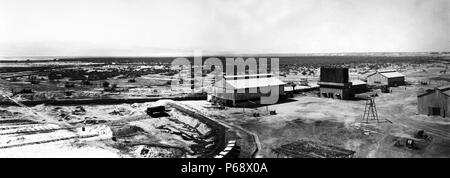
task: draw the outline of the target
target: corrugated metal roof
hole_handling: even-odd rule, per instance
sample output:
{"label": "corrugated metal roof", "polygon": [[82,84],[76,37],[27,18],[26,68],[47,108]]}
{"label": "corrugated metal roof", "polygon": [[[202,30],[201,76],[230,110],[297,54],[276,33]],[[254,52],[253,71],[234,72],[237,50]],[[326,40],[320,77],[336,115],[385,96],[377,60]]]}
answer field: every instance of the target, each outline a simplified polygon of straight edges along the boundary
{"label": "corrugated metal roof", "polygon": [[450,97],[450,85],[445,85],[447,86],[443,86],[437,87],[433,89],[429,89],[418,94],[418,97],[420,97],[430,94],[435,93],[436,90],[438,90],[442,93]]}
{"label": "corrugated metal roof", "polygon": [[436,88],[441,91],[443,93],[450,96],[450,85],[447,85],[438,87]]}
{"label": "corrugated metal roof", "polygon": [[232,89],[237,89],[254,88],[258,87],[275,86],[284,85],[286,84],[277,78],[270,77],[272,78],[258,78],[244,79],[230,80],[226,80],[227,86],[227,88]]}
{"label": "corrugated metal roof", "polygon": [[444,90],[449,90],[450,89],[450,85],[447,85],[438,87],[436,88],[443,91]]}
{"label": "corrugated metal roof", "polygon": [[387,69],[385,70],[378,70],[379,73],[383,73],[392,72],[396,72],[396,70],[389,69],[391,70]]}
{"label": "corrugated metal roof", "polygon": [[352,85],[363,85],[367,84],[367,83],[361,80],[351,80]]}
{"label": "corrugated metal roof", "polygon": [[222,76],[226,79],[232,79],[236,78],[239,79],[243,79],[247,77],[248,78],[266,77],[271,77],[275,74],[248,74],[246,75],[228,75]]}
{"label": "corrugated metal roof", "polygon": [[380,72],[380,74],[388,78],[405,77],[406,76],[398,72],[393,71],[395,72]]}
{"label": "corrugated metal roof", "polygon": [[445,90],[447,91],[442,91],[443,93],[449,96],[450,96],[450,90]]}

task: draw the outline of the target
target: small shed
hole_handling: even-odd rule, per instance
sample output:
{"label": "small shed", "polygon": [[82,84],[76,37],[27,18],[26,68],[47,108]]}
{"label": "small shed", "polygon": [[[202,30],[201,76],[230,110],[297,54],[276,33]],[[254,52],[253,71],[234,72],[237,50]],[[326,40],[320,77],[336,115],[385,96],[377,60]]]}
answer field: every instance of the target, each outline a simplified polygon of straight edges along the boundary
{"label": "small shed", "polygon": [[437,88],[427,90],[424,92],[418,94],[418,110],[419,114],[424,114],[430,116],[437,116],[448,117],[450,116],[449,112],[450,108],[450,85],[446,85],[448,86],[435,87]]}

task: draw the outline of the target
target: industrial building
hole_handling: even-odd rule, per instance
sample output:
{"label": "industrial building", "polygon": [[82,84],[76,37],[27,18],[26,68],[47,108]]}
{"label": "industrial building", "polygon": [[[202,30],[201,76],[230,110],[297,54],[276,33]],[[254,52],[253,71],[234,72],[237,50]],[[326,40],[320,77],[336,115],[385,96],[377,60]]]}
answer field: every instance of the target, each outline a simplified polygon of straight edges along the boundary
{"label": "industrial building", "polygon": [[367,84],[370,86],[387,86],[389,87],[403,85],[405,84],[405,75],[402,74],[398,72],[390,70],[391,71],[378,71],[374,73],[367,76]]}
{"label": "industrial building", "polygon": [[360,80],[355,80],[349,81],[349,72],[348,68],[342,68],[330,67],[332,68],[325,67],[321,67],[320,72],[320,79],[318,83],[320,87],[320,97],[332,98],[339,99],[347,100],[349,99],[353,99],[356,93],[362,93],[368,90],[366,83]]}
{"label": "industrial building", "polygon": [[348,68],[333,68],[321,67],[320,70],[320,79],[318,83],[320,87],[320,95],[321,97],[341,99],[350,99],[352,94],[351,89],[352,82],[349,82],[349,77]]}
{"label": "industrial building", "polygon": [[213,101],[221,103],[225,105],[234,106],[239,102],[252,100],[255,101],[259,101],[262,96],[269,96],[272,94],[265,92],[272,91],[270,92],[277,91],[278,93],[278,98],[284,96],[284,91],[285,83],[277,78],[272,74],[252,74],[250,75],[224,75],[222,79],[215,82],[211,92],[208,96],[208,101]]}
{"label": "industrial building", "polygon": [[432,115],[437,116],[448,117],[449,115],[448,111],[450,110],[450,85],[447,86],[437,87],[438,88],[426,90],[425,92],[418,95],[418,110],[419,114],[423,114],[431,116]]}

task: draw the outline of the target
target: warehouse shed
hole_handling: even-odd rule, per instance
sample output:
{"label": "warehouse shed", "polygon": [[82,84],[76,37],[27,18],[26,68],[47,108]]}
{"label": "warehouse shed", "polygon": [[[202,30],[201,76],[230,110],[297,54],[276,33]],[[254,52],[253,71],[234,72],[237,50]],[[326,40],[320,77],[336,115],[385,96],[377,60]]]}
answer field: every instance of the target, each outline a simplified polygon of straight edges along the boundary
{"label": "warehouse shed", "polygon": [[284,91],[285,83],[277,78],[272,74],[252,74],[250,75],[224,75],[222,79],[214,83],[213,89],[208,98],[213,101],[217,101],[226,105],[235,106],[237,102],[252,100],[259,100],[263,96],[270,96],[272,91],[278,92],[279,98],[284,95]]}
{"label": "warehouse shed", "polygon": [[446,85],[448,86],[443,86],[432,89],[427,90],[424,92],[419,94],[418,97],[418,110],[419,114],[424,114],[430,116],[436,116],[449,117],[449,113],[448,112],[450,109],[450,85]]}
{"label": "warehouse shed", "polygon": [[405,75],[402,74],[396,71],[391,70],[389,71],[378,71],[374,73],[367,76],[367,84],[370,86],[386,86],[393,87],[403,85],[405,84]]}

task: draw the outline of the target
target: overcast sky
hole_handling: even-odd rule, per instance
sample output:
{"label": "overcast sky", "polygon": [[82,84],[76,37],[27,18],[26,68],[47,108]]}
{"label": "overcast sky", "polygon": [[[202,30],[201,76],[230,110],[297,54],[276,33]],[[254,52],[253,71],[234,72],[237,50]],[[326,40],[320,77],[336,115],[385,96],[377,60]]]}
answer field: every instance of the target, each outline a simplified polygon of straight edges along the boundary
{"label": "overcast sky", "polygon": [[197,49],[211,51],[259,52],[270,53],[284,52],[289,53],[348,52],[407,52],[430,51],[450,51],[450,31],[449,27],[450,7],[449,0],[0,0],[0,55],[150,55],[154,53]]}

